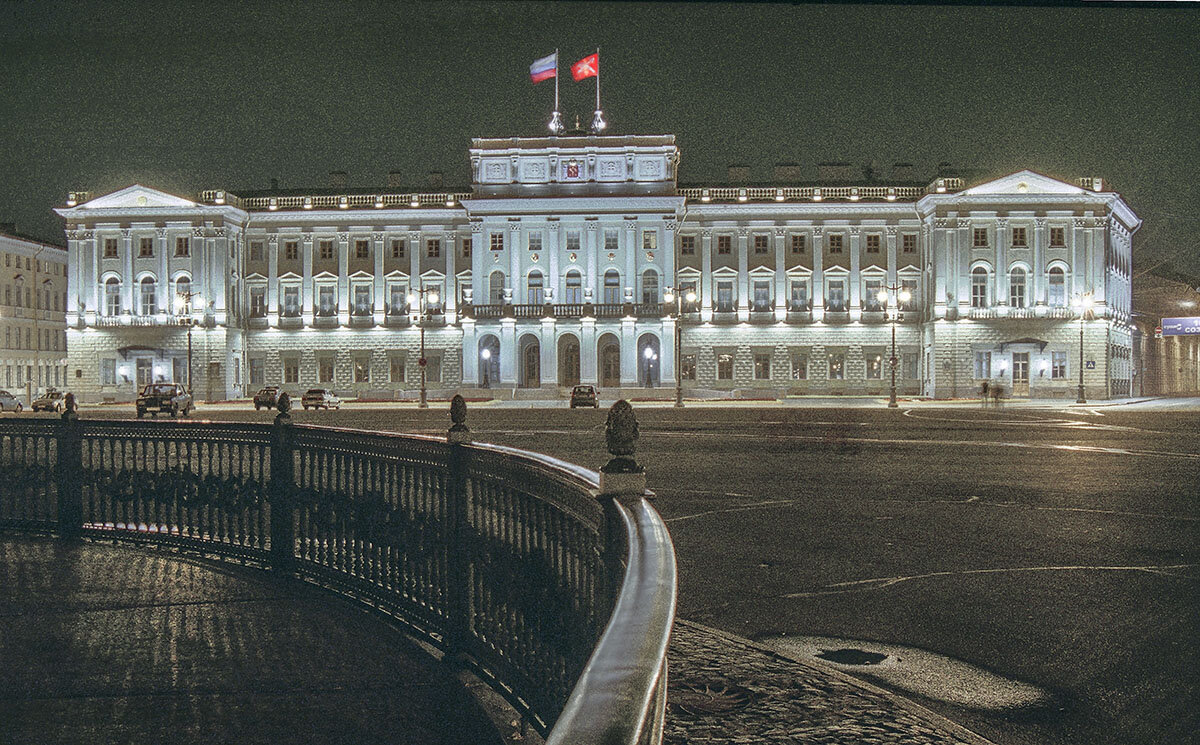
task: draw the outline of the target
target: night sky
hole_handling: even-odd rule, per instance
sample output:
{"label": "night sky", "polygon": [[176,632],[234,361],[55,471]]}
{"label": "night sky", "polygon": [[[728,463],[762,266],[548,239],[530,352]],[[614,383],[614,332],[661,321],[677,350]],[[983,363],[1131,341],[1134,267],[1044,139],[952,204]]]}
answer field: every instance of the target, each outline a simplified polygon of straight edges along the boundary
{"label": "night sky", "polygon": [[19,231],[62,243],[62,223],[51,211],[72,190],[108,191],[137,182],[192,198],[202,188],[264,189],[277,177],[281,188],[325,187],[330,170],[347,170],[352,187],[383,186],[391,169],[419,188],[430,170],[444,171],[447,185],[467,185],[470,137],[543,134],[553,98],[553,82],[529,83],[531,61],[560,47],[562,111],[589,121],[594,104],[594,81],[572,82],[565,66],[601,47],[602,102],[613,133],[675,134],[682,152],[681,181],[723,183],[728,163],[750,164],[753,180],[768,180],[774,162],[799,162],[814,177],[817,162],[841,161],[882,166],[906,160],[931,177],[940,161],[997,175],[1025,167],[1060,177],[1104,176],[1146,221],[1135,241],[1136,270],[1161,263],[1199,276],[1200,140],[1200,9],[1193,5],[1158,7],[1037,7],[832,5],[248,2],[72,4],[28,1],[0,3],[0,221],[16,222]]}

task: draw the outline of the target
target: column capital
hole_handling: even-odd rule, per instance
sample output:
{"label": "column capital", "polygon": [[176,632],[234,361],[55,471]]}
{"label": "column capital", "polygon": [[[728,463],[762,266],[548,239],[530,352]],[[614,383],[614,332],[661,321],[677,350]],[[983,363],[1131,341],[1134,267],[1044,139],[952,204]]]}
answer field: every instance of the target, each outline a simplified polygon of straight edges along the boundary
{"label": "column capital", "polygon": [[702,238],[711,238],[713,235],[713,228],[709,227],[701,228],[701,234]]}
{"label": "column capital", "polygon": [[1049,219],[1045,217],[1035,217],[1034,221],[1036,228],[1041,229],[1045,228]]}
{"label": "column capital", "polygon": [[166,228],[159,227],[155,229],[155,233],[156,237],[161,239],[166,237]]}
{"label": "column capital", "polygon": [[381,232],[372,232],[372,237],[373,241],[378,242],[383,242],[385,233]]}
{"label": "column capital", "polygon": [[897,236],[899,232],[899,226],[885,226],[886,233],[889,238],[893,238]]}
{"label": "column capital", "polygon": [[484,229],[483,221],[479,220],[472,220],[470,223],[470,229],[473,234],[478,233],[482,233]]}
{"label": "column capital", "polygon": [[783,237],[787,234],[787,230],[785,227],[777,226],[773,228],[773,232],[775,237]]}
{"label": "column capital", "polygon": [[858,236],[862,230],[860,226],[849,226],[849,232],[851,236]]}
{"label": "column capital", "polygon": [[337,238],[339,242],[344,243],[348,242],[349,238],[349,232],[339,231],[337,234]]}
{"label": "column capital", "polygon": [[748,227],[740,226],[736,228],[737,237],[743,238],[748,236],[750,231]]}

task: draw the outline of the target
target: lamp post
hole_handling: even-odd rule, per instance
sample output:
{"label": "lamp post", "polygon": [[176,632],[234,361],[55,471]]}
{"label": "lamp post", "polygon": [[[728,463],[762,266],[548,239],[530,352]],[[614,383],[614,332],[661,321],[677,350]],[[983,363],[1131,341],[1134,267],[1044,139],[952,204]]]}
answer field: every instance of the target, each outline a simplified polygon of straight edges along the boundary
{"label": "lamp post", "polygon": [[197,322],[193,314],[192,306],[193,302],[200,306],[200,313],[204,313],[204,301],[199,292],[182,291],[176,293],[175,302],[176,315],[187,315],[183,322],[187,328],[187,388],[189,397],[193,397],[192,372],[193,347],[192,342],[192,330]]}
{"label": "lamp post", "polygon": [[420,356],[418,362],[421,373],[421,382],[419,408],[428,408],[427,397],[427,362],[425,346],[425,325],[428,315],[429,306],[438,304],[439,296],[435,288],[425,287],[411,293],[407,297],[410,307],[419,300],[420,304],[419,324],[420,334]]}
{"label": "lamp post", "polygon": [[891,376],[889,400],[887,404],[889,408],[898,408],[897,395],[896,374],[898,363],[896,348],[896,327],[901,305],[911,300],[911,294],[899,285],[889,285],[880,290],[877,295],[877,299],[884,305],[884,311],[886,316],[890,304],[889,300],[894,297],[897,301],[895,312],[891,314],[891,353],[890,358]]}
{"label": "lamp post", "polygon": [[481,352],[481,357],[484,364],[482,386],[485,388],[490,388],[490,366],[491,350],[485,347]]}
{"label": "lamp post", "polygon": [[674,304],[675,308],[674,313],[675,322],[674,355],[675,380],[676,386],[674,407],[679,408],[683,407],[681,367],[681,324],[682,304],[685,299],[689,303],[695,302],[697,296],[694,290],[688,289],[683,295],[674,288],[667,287],[664,296],[664,300],[668,306]]}
{"label": "lamp post", "polygon": [[1079,375],[1077,403],[1081,404],[1086,403],[1084,376],[1084,333],[1086,316],[1093,306],[1093,299],[1091,293],[1085,293],[1076,298],[1074,304],[1080,315],[1079,364]]}

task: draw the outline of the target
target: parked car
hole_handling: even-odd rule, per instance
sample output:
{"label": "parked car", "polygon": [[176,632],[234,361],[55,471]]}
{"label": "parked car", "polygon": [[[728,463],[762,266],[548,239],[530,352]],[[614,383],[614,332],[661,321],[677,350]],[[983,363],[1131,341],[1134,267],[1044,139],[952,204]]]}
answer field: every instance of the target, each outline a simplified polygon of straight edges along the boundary
{"label": "parked car", "polygon": [[19,400],[12,394],[7,391],[0,390],[0,411],[11,411],[20,412],[23,410],[23,406]]}
{"label": "parked car", "polygon": [[281,392],[279,386],[267,386],[258,391],[253,398],[253,403],[256,410],[263,408],[273,408],[277,405],[279,396]]}
{"label": "parked car", "polygon": [[578,385],[573,388],[570,399],[570,408],[575,408],[581,406],[589,406],[595,408],[599,407],[598,396],[595,386],[589,385]]}
{"label": "parked car", "polygon": [[302,405],[305,410],[311,408],[338,409],[340,405],[340,399],[327,389],[315,388],[307,391],[302,398]]}
{"label": "parked car", "polygon": [[173,383],[153,383],[145,386],[136,401],[137,417],[142,418],[147,413],[154,415],[158,413],[170,413],[173,417],[181,415],[187,416],[193,408],[192,398],[181,384]]}
{"label": "parked car", "polygon": [[32,412],[43,411],[62,412],[64,405],[64,395],[61,391],[51,390],[34,400],[31,405]]}

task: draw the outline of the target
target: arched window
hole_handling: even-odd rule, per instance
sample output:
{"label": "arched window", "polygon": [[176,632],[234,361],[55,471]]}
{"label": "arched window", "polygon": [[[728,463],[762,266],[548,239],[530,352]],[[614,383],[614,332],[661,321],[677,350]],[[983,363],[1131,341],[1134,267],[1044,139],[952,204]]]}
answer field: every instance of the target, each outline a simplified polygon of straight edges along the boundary
{"label": "arched window", "polygon": [[120,298],[120,281],[115,277],[111,277],[106,280],[104,293],[105,301],[104,312],[106,316],[116,316],[120,314],[121,305]]}
{"label": "arched window", "polygon": [[1014,308],[1022,308],[1026,307],[1026,273],[1024,269],[1020,267],[1014,267],[1010,272],[1009,295],[1009,305]]}
{"label": "arched window", "polygon": [[179,314],[191,314],[192,299],[190,295],[191,291],[190,277],[182,276],[175,281],[175,294],[174,306]]}
{"label": "arched window", "polygon": [[1048,273],[1048,304],[1053,307],[1065,307],[1066,303],[1065,284],[1065,271],[1060,267],[1052,267]]}
{"label": "arched window", "polygon": [[982,267],[977,267],[971,271],[971,308],[984,308],[988,307],[988,272],[986,268]]}
{"label": "arched window", "polygon": [[544,296],[543,277],[540,271],[535,270],[530,272],[527,279],[527,303],[534,305],[542,305],[544,302]]}
{"label": "arched window", "polygon": [[157,311],[156,300],[156,281],[151,277],[145,277],[140,283],[140,311],[141,315],[146,316],[154,315]]}
{"label": "arched window", "polygon": [[603,296],[603,303],[608,304],[617,304],[622,302],[621,297],[620,279],[619,274],[615,269],[608,269],[604,275]]}
{"label": "arched window", "polygon": [[651,269],[647,269],[643,274],[642,279],[642,303],[647,304],[656,304],[660,302],[658,276],[657,272]]}
{"label": "arched window", "polygon": [[505,278],[503,272],[495,271],[490,276],[489,298],[491,303],[496,304],[502,304],[504,301]]}
{"label": "arched window", "polygon": [[577,271],[571,270],[567,272],[565,280],[565,287],[564,302],[570,304],[579,304],[583,302],[582,283],[581,274]]}

